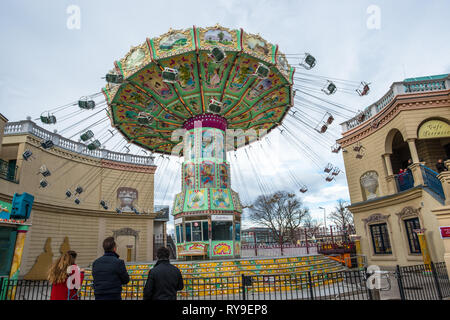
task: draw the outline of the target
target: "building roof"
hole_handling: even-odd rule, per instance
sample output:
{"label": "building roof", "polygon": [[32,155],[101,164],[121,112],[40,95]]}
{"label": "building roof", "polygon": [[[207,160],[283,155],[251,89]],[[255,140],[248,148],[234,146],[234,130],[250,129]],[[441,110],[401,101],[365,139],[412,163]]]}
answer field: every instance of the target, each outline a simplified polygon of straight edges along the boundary
{"label": "building roof", "polygon": [[413,78],[408,78],[404,79],[404,82],[412,82],[417,81],[430,80],[443,79],[447,78],[450,74],[440,74],[442,75],[425,76]]}

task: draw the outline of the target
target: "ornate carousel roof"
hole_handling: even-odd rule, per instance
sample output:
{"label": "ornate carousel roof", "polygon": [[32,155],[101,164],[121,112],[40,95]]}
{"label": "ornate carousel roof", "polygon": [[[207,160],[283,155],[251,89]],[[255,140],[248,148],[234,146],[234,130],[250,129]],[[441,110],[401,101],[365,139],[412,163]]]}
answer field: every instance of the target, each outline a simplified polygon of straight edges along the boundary
{"label": "ornate carousel roof", "polygon": [[[229,129],[253,129],[261,136],[279,124],[293,103],[293,77],[294,69],[288,63],[285,55],[280,52],[277,45],[271,44],[259,36],[247,33],[243,29],[231,30],[217,25],[209,28],[192,28],[184,30],[171,30],[158,38],[148,39],[142,44],[131,49],[122,60],[116,61],[113,73],[124,78],[118,83],[108,83],[103,90],[109,106],[109,114],[112,124],[131,142],[153,152],[170,154],[172,149],[179,141],[171,141],[172,131],[182,128],[187,120],[197,115],[209,113],[215,113],[225,118]],[[162,74],[168,70],[170,76],[175,69],[173,80]],[[221,107],[214,109],[210,108],[211,102]]]}

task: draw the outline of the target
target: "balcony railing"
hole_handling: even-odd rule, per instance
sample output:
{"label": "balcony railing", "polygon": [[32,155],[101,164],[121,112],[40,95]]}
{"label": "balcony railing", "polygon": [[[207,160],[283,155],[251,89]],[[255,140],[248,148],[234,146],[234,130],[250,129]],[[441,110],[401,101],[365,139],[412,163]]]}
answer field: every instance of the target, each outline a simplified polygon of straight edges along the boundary
{"label": "balcony railing", "polygon": [[442,185],[441,181],[437,178],[438,173],[427,167],[423,165],[421,165],[421,169],[423,177],[424,183],[424,185],[428,187],[434,192],[443,200],[445,200],[445,196]]}
{"label": "balcony railing", "polygon": [[411,171],[409,169],[408,171],[401,173],[395,176],[397,187],[398,192],[404,191],[414,187],[414,179]]}
{"label": "balcony railing", "polygon": [[[437,196],[442,200],[445,200],[445,196],[441,181],[437,177],[438,173],[426,166],[421,164],[420,166],[420,170],[422,174],[423,182],[423,186],[429,188]],[[414,179],[411,170],[407,170],[407,171],[399,174],[395,176],[397,187],[397,192],[405,191],[414,187]]]}
{"label": "balcony railing", "polygon": [[397,82],[392,84],[388,92],[380,99],[363,110],[364,117],[360,117],[359,114],[345,122],[341,123],[342,131],[345,132],[357,126],[371,118],[381,111],[394,100],[395,96],[402,94],[413,94],[419,92],[428,92],[446,90],[450,88],[450,77],[448,73],[444,75],[418,78],[405,79],[403,82]]}
{"label": "balcony railing", "polygon": [[16,165],[12,166],[7,162],[3,160],[0,159],[0,178],[4,179],[9,181],[16,182],[17,167]]}
{"label": "balcony railing", "polygon": [[18,122],[8,122],[4,129],[4,135],[7,136],[23,134],[30,134],[43,140],[50,140],[57,146],[63,149],[91,157],[114,161],[128,163],[137,165],[152,166],[154,165],[154,156],[142,156],[116,152],[104,149],[93,150],[89,150],[85,144],[68,139],[56,133],[53,133],[40,127],[30,120],[25,120]]}

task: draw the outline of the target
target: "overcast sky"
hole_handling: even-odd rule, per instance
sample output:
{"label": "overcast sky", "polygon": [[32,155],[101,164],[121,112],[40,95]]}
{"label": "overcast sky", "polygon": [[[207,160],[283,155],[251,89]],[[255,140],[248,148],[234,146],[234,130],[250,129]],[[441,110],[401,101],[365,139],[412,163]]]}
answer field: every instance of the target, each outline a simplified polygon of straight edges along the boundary
{"label": "overcast sky", "polygon": [[[76,100],[80,97],[100,91],[105,84],[102,78],[113,66],[113,62],[122,58],[131,47],[164,33],[170,28],[207,27],[217,23],[230,28],[242,28],[251,33],[258,33],[270,42],[279,45],[281,51],[287,53],[312,53],[318,60],[317,66],[308,73],[357,81],[363,80],[371,83],[371,93],[366,97],[339,92],[329,98],[356,111],[366,107],[380,98],[394,81],[400,81],[407,77],[450,73],[450,49],[448,19],[450,10],[450,1],[314,1],[262,0],[244,1],[232,0],[210,1],[91,1],[72,0],[46,1],[2,1],[0,3],[0,35],[2,39],[0,85],[0,111],[11,121],[17,121],[30,116],[34,119],[44,111]],[[274,188],[299,190],[289,179],[288,168],[295,173],[296,178],[307,185],[309,190],[302,198],[317,219],[323,219],[323,211],[317,207],[324,206],[329,213],[338,199],[349,200],[345,174],[340,174],[334,182],[326,183],[317,166],[296,146],[274,131],[269,136],[272,148],[264,141],[247,150],[258,163],[255,168],[267,184],[273,184]],[[260,192],[254,177],[253,171],[244,149],[228,155],[233,167],[232,187],[241,194],[243,202],[248,203]],[[179,162],[172,158],[165,169],[157,174],[155,204],[172,204],[173,196],[180,191]],[[321,165],[331,162],[340,169],[344,168],[341,154],[332,154],[329,149],[319,145],[308,130],[298,126],[299,138],[321,156]],[[66,23],[71,14],[66,11],[72,4],[80,9],[80,29],[69,29]],[[338,117],[324,138],[332,142],[341,132],[339,125],[344,119]],[[374,14],[373,8],[379,11],[379,28],[373,28]],[[165,166],[161,158],[156,162]]]}

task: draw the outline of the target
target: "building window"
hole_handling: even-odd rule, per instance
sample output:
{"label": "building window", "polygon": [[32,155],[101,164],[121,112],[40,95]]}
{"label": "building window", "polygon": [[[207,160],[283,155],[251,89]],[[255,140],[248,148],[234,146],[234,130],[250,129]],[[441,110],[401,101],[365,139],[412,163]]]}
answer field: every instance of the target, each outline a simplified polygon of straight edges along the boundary
{"label": "building window", "polygon": [[192,222],[192,241],[202,241],[201,223],[197,222]]}
{"label": "building window", "polygon": [[202,222],[203,234],[203,239],[204,241],[209,240],[208,231],[208,221],[204,221]]}
{"label": "building window", "polygon": [[387,224],[384,223],[380,224],[370,225],[370,230],[375,254],[392,254],[392,251],[388,233]]}
{"label": "building window", "polygon": [[190,242],[191,240],[191,223],[189,222],[190,223],[185,223],[186,237],[186,242]]}
{"label": "building window", "polygon": [[235,226],[235,239],[236,241],[240,241],[240,223],[237,223],[236,221]]}
{"label": "building window", "polygon": [[420,223],[418,217],[410,219],[404,220],[407,235],[410,251],[410,253],[421,253],[420,246],[417,235],[414,231],[416,229],[420,229]]}
{"label": "building window", "polygon": [[177,243],[181,243],[182,242],[182,238],[181,231],[182,229],[180,225],[177,225],[176,228],[176,241]]}
{"label": "building window", "polygon": [[212,221],[212,240],[233,240],[232,235],[232,231],[233,223],[230,221]]}
{"label": "building window", "polygon": [[185,224],[186,232],[186,240],[187,242],[194,241],[205,241],[209,240],[208,237],[208,222],[206,221],[194,221],[190,222],[186,222]]}

